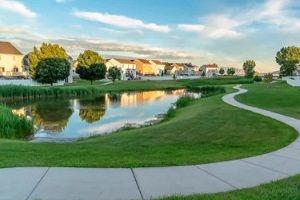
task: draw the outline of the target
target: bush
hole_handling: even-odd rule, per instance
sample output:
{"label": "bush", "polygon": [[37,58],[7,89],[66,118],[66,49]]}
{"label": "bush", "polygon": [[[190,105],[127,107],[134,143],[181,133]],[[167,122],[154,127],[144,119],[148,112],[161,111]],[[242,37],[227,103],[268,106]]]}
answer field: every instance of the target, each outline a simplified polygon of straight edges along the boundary
{"label": "bush", "polygon": [[188,86],[187,89],[187,91],[193,92],[200,93],[202,94],[202,98],[214,95],[221,94],[226,92],[225,88],[220,86],[208,86],[200,87]]}
{"label": "bush", "polygon": [[258,76],[255,76],[253,79],[253,81],[258,82],[262,82],[262,78]]}
{"label": "bush", "polygon": [[196,100],[198,98],[196,98],[192,95],[187,94],[180,96],[176,102],[175,105],[176,103],[176,108],[180,108],[185,107],[188,105],[192,102]]}

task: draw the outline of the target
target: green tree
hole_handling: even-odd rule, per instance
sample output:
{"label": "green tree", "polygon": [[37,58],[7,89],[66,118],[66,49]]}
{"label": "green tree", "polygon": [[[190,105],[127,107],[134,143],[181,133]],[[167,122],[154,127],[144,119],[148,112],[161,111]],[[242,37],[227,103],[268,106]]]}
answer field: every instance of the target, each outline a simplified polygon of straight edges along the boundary
{"label": "green tree", "polygon": [[289,47],[285,47],[281,48],[281,50],[277,52],[276,57],[276,62],[281,66],[280,69],[280,74],[284,76],[292,76],[294,71],[296,70],[297,64],[299,64],[300,58],[300,48],[295,46],[287,46]]}
{"label": "green tree", "polygon": [[116,79],[120,79],[121,77],[121,72],[119,68],[118,70],[118,68],[114,66],[114,67],[109,68],[108,72],[109,80],[110,78],[113,82],[114,83]]}
{"label": "green tree", "polygon": [[227,74],[230,75],[234,75],[235,73],[235,68],[228,68],[227,70]]}
{"label": "green tree", "polygon": [[265,83],[266,81],[268,88],[270,84],[273,80],[273,74],[272,73],[268,73],[264,75],[264,81]]}
{"label": "green tree", "polygon": [[78,65],[78,67],[76,69],[76,73],[78,73],[80,78],[82,79],[89,80],[91,83],[92,86],[93,81],[103,79],[105,78],[106,71],[107,73],[106,67],[104,63],[95,63],[88,66],[82,65]]}
{"label": "green tree", "polygon": [[247,61],[243,63],[243,69],[245,73],[245,77],[250,78],[252,78],[254,74],[254,69],[256,65],[256,64],[254,60],[247,60]]}
{"label": "green tree", "polygon": [[33,79],[35,78],[36,68],[39,62],[44,59],[51,58],[66,58],[66,54],[67,56],[65,49],[59,46],[58,44],[42,43],[42,44],[39,50],[37,47],[33,47],[33,51],[29,53],[28,57],[29,61],[29,72],[31,76]]}
{"label": "green tree", "polygon": [[70,63],[64,58],[47,58],[43,60],[42,60],[37,64],[36,68],[36,72],[34,78],[37,82],[45,84],[51,84],[51,86],[58,81],[66,79],[69,75],[70,71]]}
{"label": "green tree", "polygon": [[226,72],[225,71],[222,67],[219,71],[219,74],[222,75]]}
{"label": "green tree", "polygon": [[104,63],[104,61],[100,55],[96,52],[91,50],[85,50],[84,53],[80,53],[80,54],[77,59],[78,63],[78,67],[80,65],[86,67],[88,67],[92,65],[93,64],[100,64]]}

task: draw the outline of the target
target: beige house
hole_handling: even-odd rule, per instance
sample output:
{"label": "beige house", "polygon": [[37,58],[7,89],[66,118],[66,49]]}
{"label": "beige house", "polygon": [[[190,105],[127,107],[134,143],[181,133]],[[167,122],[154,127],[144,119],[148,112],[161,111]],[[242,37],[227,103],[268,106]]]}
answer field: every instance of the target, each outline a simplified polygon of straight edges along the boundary
{"label": "beige house", "polygon": [[200,69],[202,72],[202,73],[204,72],[206,77],[208,77],[208,78],[217,76],[219,73],[219,69],[217,64],[206,64],[208,65],[204,65],[200,67]]}
{"label": "beige house", "polygon": [[135,79],[136,77],[136,64],[131,61],[132,60],[122,59],[118,59],[115,58],[107,60],[105,64],[107,68],[107,71],[110,67],[114,67],[114,66],[120,69],[121,71],[121,78],[122,80]]}
{"label": "beige house", "polygon": [[23,54],[11,44],[12,43],[0,41],[0,77],[6,78],[10,78],[25,77],[26,75],[27,74],[23,72],[22,64]]}
{"label": "beige house", "polygon": [[165,65],[161,62],[157,60],[150,60],[149,62],[151,63],[152,67],[153,71],[154,69],[155,75],[162,75],[164,73],[165,69]]}

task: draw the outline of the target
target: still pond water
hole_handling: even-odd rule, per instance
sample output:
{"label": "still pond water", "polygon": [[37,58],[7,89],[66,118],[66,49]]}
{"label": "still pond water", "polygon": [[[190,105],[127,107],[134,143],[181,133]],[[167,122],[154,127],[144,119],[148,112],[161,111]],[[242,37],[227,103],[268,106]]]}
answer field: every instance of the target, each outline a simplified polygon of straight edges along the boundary
{"label": "still pond water", "polygon": [[185,90],[178,90],[174,91],[159,91],[137,92],[130,92],[118,94],[107,94],[94,98],[45,100],[32,102],[19,102],[8,105],[12,108],[14,113],[20,115],[24,115],[31,118],[37,130],[33,137],[36,138],[65,139],[70,139],[88,137],[96,135],[109,133],[115,131],[128,124],[139,124],[141,125],[153,120],[157,120],[157,115],[164,113],[166,113],[170,106],[177,100],[179,96],[185,93]]}

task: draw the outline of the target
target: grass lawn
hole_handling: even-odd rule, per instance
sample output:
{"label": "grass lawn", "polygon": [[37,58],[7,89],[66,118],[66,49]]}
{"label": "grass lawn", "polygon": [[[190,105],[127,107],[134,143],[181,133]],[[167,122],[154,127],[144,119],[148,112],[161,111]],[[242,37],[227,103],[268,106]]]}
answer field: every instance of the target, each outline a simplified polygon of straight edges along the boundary
{"label": "grass lawn", "polygon": [[241,102],[249,105],[261,108],[275,112],[295,118],[300,119],[300,87],[293,87],[289,85],[284,82],[275,83],[271,84],[271,87],[267,87],[266,84],[262,83],[249,85],[243,85],[243,87],[249,91],[247,93],[237,96],[236,99]]}
{"label": "grass lawn", "polygon": [[207,163],[242,158],[265,153],[270,152],[287,145],[297,137],[296,131],[288,126],[274,120],[246,111],[230,106],[222,102],[221,95],[218,95],[196,101],[187,107],[178,109],[175,117],[167,121],[154,126],[124,131],[102,137],[93,138],[73,143],[58,144],[48,143],[29,143],[24,141],[10,140],[0,140],[0,167],[27,166],[61,166],[84,167],[135,167],[158,166],[185,165]]}
{"label": "grass lawn", "polygon": [[159,200],[296,200],[300,199],[300,174],[292,177],[278,181],[252,188],[239,190],[228,192],[215,194],[199,195],[186,196],[186,197],[177,196],[166,198],[162,198]]}

